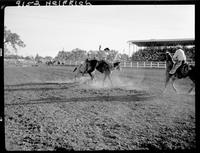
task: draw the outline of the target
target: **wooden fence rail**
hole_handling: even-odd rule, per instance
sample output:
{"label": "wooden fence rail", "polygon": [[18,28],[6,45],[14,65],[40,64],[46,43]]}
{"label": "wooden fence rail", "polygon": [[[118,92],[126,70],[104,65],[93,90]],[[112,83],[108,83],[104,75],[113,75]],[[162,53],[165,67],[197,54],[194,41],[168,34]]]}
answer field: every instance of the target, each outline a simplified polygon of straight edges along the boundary
{"label": "wooden fence rail", "polygon": [[[120,65],[121,67],[128,68],[166,68],[166,62],[121,62]],[[79,62],[76,61],[76,62],[69,61],[64,64],[66,65],[72,65],[76,66],[74,65],[78,65],[81,63]],[[189,64],[194,65],[195,65],[195,62],[188,62]]]}

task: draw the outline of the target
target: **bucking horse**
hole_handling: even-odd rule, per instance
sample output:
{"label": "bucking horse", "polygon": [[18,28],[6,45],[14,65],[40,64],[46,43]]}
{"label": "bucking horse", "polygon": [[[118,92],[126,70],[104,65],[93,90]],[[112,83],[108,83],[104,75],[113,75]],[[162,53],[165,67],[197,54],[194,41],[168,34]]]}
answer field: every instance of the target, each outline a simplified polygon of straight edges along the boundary
{"label": "bucking horse", "polygon": [[177,91],[174,85],[175,80],[179,79],[183,79],[184,78],[189,77],[192,82],[191,87],[188,92],[189,94],[192,91],[195,86],[195,66],[193,65],[191,65],[186,62],[182,63],[182,65],[178,68],[174,74],[171,74],[169,73],[172,68],[174,64],[174,62],[172,56],[169,52],[166,52],[165,56],[166,64],[166,72],[165,87],[165,89],[171,78],[171,80],[172,86],[175,91],[177,92]]}

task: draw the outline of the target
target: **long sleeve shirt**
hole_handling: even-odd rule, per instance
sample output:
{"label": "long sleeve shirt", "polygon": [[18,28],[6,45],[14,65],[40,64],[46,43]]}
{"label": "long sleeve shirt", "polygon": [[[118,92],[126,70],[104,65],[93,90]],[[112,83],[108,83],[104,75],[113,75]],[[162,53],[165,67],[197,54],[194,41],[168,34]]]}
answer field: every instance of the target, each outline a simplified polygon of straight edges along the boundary
{"label": "long sleeve shirt", "polygon": [[176,60],[181,61],[186,60],[186,56],[183,50],[182,49],[178,49],[178,51],[177,49],[174,55],[173,54],[173,59]]}

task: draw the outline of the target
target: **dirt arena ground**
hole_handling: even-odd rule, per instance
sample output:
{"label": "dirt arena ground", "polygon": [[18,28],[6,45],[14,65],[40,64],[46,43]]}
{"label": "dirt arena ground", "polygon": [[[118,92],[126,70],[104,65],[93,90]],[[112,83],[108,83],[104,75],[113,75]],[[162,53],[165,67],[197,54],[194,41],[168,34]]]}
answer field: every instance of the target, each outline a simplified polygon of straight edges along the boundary
{"label": "dirt arena ground", "polygon": [[60,66],[19,67],[9,66],[4,66],[4,102],[5,124],[5,140],[6,150],[165,150],[188,149],[196,149],[195,116],[195,93],[191,94],[186,94],[190,87],[190,79],[178,80],[175,85],[179,93],[175,93],[169,84],[166,91],[162,93],[164,86],[164,79],[165,69],[137,69],[125,68],[120,71],[116,71],[112,73],[113,86],[107,81],[104,87],[102,85],[102,74],[96,72],[96,81],[84,83],[88,77],[84,77],[74,81],[73,67]]}

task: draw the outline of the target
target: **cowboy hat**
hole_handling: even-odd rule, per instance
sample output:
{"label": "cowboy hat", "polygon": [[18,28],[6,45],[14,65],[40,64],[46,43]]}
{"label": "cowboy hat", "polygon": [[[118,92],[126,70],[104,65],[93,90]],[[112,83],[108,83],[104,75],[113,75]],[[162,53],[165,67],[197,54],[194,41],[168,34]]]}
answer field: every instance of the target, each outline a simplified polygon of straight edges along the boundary
{"label": "cowboy hat", "polygon": [[180,45],[176,45],[176,47],[174,48],[181,49],[182,49],[182,46]]}

